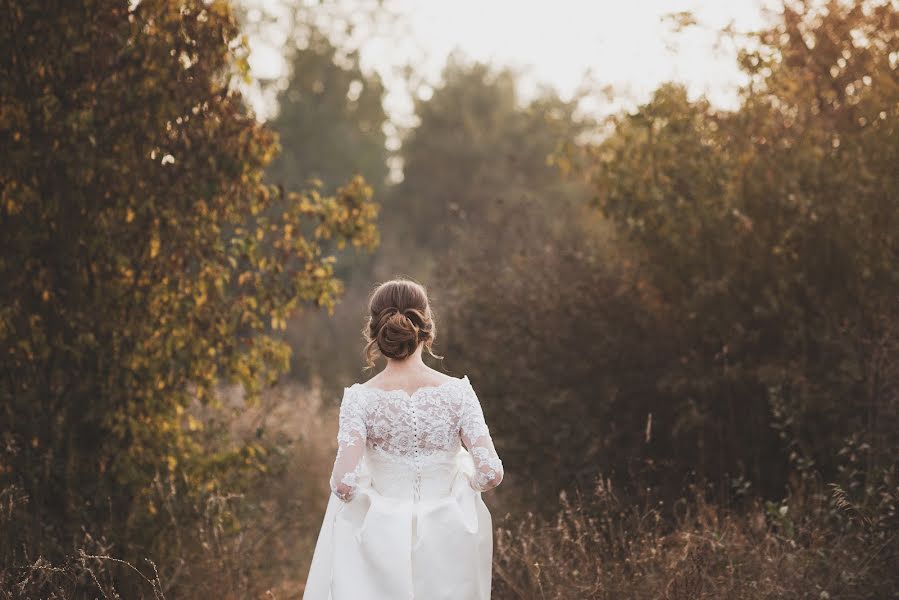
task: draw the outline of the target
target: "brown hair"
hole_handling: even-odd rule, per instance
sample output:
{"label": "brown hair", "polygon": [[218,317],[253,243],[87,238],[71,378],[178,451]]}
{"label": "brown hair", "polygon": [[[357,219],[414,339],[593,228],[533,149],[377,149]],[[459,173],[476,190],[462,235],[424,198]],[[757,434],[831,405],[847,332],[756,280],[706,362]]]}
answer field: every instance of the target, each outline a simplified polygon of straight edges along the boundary
{"label": "brown hair", "polygon": [[415,281],[400,278],[387,281],[377,286],[369,298],[369,313],[362,331],[366,344],[363,353],[368,368],[372,368],[378,353],[386,357],[401,360],[413,354],[420,343],[424,343],[424,350],[436,358],[443,358],[433,353],[432,346],[436,336],[436,330],[430,305],[425,288]]}

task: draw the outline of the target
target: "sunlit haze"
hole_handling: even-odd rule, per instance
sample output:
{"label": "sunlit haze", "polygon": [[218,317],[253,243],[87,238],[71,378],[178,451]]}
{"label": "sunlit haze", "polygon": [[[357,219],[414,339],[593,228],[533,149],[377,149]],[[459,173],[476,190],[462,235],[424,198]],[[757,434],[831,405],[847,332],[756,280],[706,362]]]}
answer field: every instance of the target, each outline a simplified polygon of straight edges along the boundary
{"label": "sunlit haze", "polygon": [[[570,0],[542,1],[492,1],[458,0],[454,2],[397,0],[385,4],[400,17],[398,24],[385,34],[370,36],[360,48],[363,69],[378,71],[387,85],[386,109],[395,123],[408,124],[412,114],[411,95],[397,71],[410,64],[425,82],[415,92],[427,97],[429,84],[437,84],[447,57],[455,50],[466,58],[515,67],[522,72],[522,93],[527,95],[545,83],[553,86],[567,99],[588,79],[595,87],[613,86],[612,100],[585,106],[585,110],[604,112],[645,99],[658,84],[672,79],[686,83],[692,95],[706,94],[716,105],[729,106],[736,100],[735,89],[743,80],[736,66],[733,44],[717,35],[721,29],[731,24],[737,31],[749,31],[764,24],[763,8],[772,6],[768,0],[643,0],[636,2]],[[272,41],[253,40],[252,71],[259,77],[273,79],[283,75],[286,66]],[[691,10],[699,24],[677,33],[665,15]],[[259,98],[253,101],[262,117],[271,109]]]}

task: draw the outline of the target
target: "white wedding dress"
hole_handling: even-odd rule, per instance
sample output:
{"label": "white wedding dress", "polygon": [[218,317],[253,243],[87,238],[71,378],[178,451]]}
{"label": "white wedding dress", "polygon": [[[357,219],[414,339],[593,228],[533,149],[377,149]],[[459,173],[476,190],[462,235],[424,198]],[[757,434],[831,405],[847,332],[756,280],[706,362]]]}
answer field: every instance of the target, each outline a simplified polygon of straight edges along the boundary
{"label": "white wedding dress", "polygon": [[490,596],[492,555],[492,521],[480,493],[497,485],[503,477],[502,464],[496,452],[477,397],[467,376],[437,385],[420,388],[410,395],[405,390],[384,390],[358,383],[344,389],[339,418],[338,450],[331,482],[331,492],[305,587],[304,600],[488,600]]}

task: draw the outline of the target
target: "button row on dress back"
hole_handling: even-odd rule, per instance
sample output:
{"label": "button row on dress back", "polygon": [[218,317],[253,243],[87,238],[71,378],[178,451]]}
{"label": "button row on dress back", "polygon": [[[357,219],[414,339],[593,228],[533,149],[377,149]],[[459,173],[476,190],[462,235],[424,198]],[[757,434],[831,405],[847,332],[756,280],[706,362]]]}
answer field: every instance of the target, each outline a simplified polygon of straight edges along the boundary
{"label": "button row on dress back", "polygon": [[417,502],[420,500],[421,483],[421,467],[419,461],[419,448],[420,444],[419,435],[418,418],[415,409],[414,397],[410,396],[410,407],[413,419],[414,435],[414,453],[415,475],[413,485],[414,501]]}

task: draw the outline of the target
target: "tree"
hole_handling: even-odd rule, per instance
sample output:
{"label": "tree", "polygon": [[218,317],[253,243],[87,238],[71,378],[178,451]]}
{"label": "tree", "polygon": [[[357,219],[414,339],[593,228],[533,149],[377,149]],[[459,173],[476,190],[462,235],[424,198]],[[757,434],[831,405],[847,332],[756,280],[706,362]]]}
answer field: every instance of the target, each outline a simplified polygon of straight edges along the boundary
{"label": "tree", "polygon": [[778,446],[770,426],[772,406],[784,422],[776,422],[793,458],[806,473],[816,463],[832,476],[835,451],[852,431],[861,431],[881,453],[880,468],[895,460],[887,449],[896,447],[896,365],[895,360],[899,271],[897,188],[899,83],[895,54],[899,18],[892,3],[831,1],[819,9],[806,2],[787,2],[777,20],[749,40],[738,60],[750,79],[740,109],[732,113],[713,110],[704,100],[690,102],[681,86],[665,85],[639,110],[612,119],[612,134],[593,150],[592,174],[599,208],[634,242],[667,314],[679,321],[677,353],[657,377],[680,405],[680,418],[667,426],[680,439],[681,457],[694,459],[702,472],[745,474],[775,494],[785,482],[787,466],[771,454]]}
{"label": "tree", "polygon": [[[253,464],[252,455],[210,457],[199,454],[183,410],[193,400],[209,401],[217,382],[240,382],[252,398],[286,367],[289,351],[277,335],[289,313],[303,303],[331,309],[343,286],[333,275],[334,259],[322,251],[326,240],[368,247],[376,241],[371,188],[357,177],[329,197],[316,190],[285,194],[263,182],[263,171],[276,154],[275,136],[248,114],[234,83],[247,75],[247,50],[227,2],[145,0],[131,3],[104,1],[86,7],[64,2],[7,2],[0,37],[4,58],[0,64],[0,131],[5,157],[0,170],[0,350],[4,358],[0,381],[0,486],[19,486],[29,498],[28,517],[6,532],[5,563],[27,543],[30,551],[53,558],[72,548],[83,529],[107,533],[124,556],[143,556],[149,544],[164,553],[169,535],[149,497],[149,484],[158,473],[178,473],[187,493],[216,487],[229,472]],[[282,209],[269,215],[274,202]]]}
{"label": "tree", "polygon": [[282,150],[271,166],[269,174],[272,179],[294,186],[304,186],[312,178],[321,179],[327,186],[336,185],[349,173],[357,172],[379,187],[385,182],[387,174],[386,137],[382,128],[387,118],[382,105],[384,90],[378,75],[365,75],[361,70],[357,51],[341,58],[337,49],[325,35],[317,30],[310,30],[305,46],[291,51],[288,56],[290,71],[288,87],[278,95],[278,115],[270,124],[278,133]]}
{"label": "tree", "polygon": [[[482,221],[493,223],[501,222],[508,202],[514,204],[526,196],[540,197],[547,187],[560,191],[572,186],[560,181],[548,166],[548,158],[566,140],[584,131],[589,124],[573,118],[578,99],[564,102],[549,89],[530,102],[523,102],[517,91],[517,75],[509,69],[496,69],[484,64],[466,64],[462,57],[452,56],[445,68],[441,84],[429,99],[416,101],[416,113],[421,123],[404,138],[401,154],[404,166],[404,178],[385,202],[395,214],[402,215],[403,226],[398,225],[392,236],[418,248],[430,248],[434,256],[441,256],[452,242],[455,229]],[[385,232],[392,226],[385,220]]]}
{"label": "tree", "polygon": [[[423,111],[422,126],[412,135],[429,141],[428,151],[413,151],[408,170],[431,156],[446,169],[428,177],[412,171],[406,178],[421,184],[410,198],[429,198],[428,182],[444,200],[420,210],[441,210],[445,202],[457,201],[478,218],[455,218],[457,232],[447,245],[452,252],[436,268],[441,288],[452,290],[444,313],[447,335],[438,350],[458,372],[481,378],[488,419],[509,462],[514,497],[533,491],[546,500],[562,487],[589,486],[596,474],[615,475],[621,489],[631,482],[658,484],[666,501],[682,493],[684,482],[695,478],[711,482],[726,499],[749,483],[762,495],[779,498],[792,473],[812,475],[815,466],[827,478],[837,472],[837,454],[846,438],[862,431],[858,444],[868,447],[868,482],[896,460],[896,61],[891,57],[896,32],[896,13],[882,4],[832,5],[825,12],[794,6],[746,44],[740,60],[752,80],[737,111],[716,110],[705,99],[690,100],[682,85],[663,84],[646,104],[607,121],[607,134],[587,155],[558,156],[557,161],[588,175],[601,224],[567,207],[552,190],[561,188],[535,166],[528,172],[529,186],[516,189],[514,176],[487,144],[465,154],[479,140],[498,140],[495,147],[527,148],[541,134],[513,135],[514,128],[491,127],[513,120],[499,115],[496,98],[483,111],[469,109],[463,119],[450,112],[478,94],[457,92],[441,111]],[[448,139],[425,138],[426,115],[442,125]]]}

